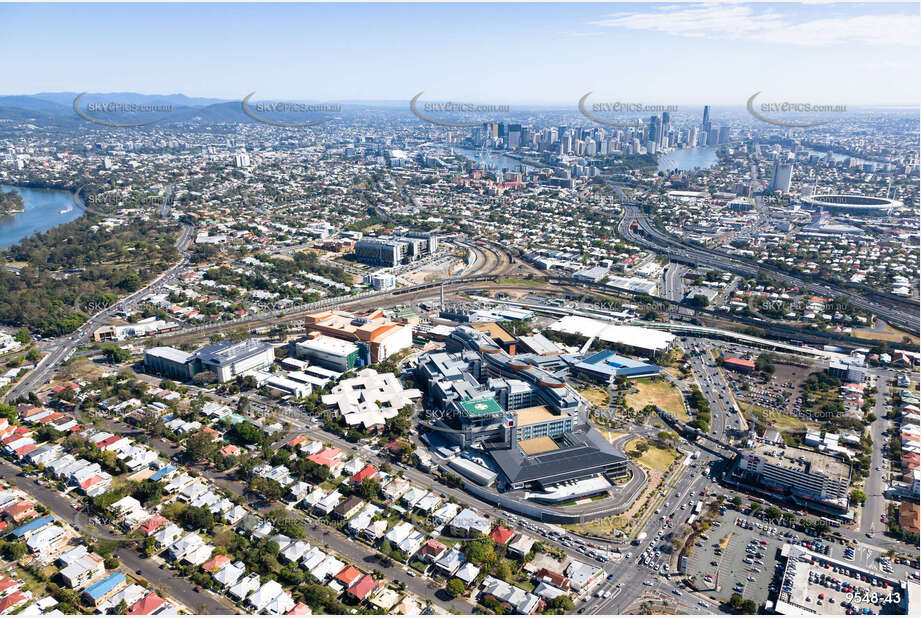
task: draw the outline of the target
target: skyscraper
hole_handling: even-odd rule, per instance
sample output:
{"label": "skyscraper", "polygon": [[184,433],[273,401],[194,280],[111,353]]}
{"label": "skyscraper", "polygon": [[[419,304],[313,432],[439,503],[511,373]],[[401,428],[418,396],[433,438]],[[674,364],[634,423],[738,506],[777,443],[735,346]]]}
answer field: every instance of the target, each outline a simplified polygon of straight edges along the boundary
{"label": "skyscraper", "polygon": [[785,194],[789,192],[791,184],[792,178],[793,165],[788,162],[782,162],[779,158],[775,160],[770,186],[770,191],[780,191]]}
{"label": "skyscraper", "polygon": [[664,146],[666,145],[665,141],[668,136],[668,132],[670,128],[671,115],[667,112],[662,112],[662,133],[659,137],[659,146]]}
{"label": "skyscraper", "polygon": [[701,127],[701,145],[715,145],[716,142],[710,138],[712,126],[710,119],[710,105],[704,106],[703,119]]}
{"label": "skyscraper", "polygon": [[649,119],[649,124],[648,141],[652,142],[658,145],[661,143],[662,135],[662,128],[661,119],[657,116],[651,116]]}

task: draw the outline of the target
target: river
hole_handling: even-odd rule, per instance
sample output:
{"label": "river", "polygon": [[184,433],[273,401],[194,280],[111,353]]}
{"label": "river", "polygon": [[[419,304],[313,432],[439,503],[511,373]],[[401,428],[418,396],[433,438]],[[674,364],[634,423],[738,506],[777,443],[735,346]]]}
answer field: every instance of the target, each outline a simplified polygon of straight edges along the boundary
{"label": "river", "polygon": [[[508,169],[512,171],[520,171],[523,165],[525,170],[534,168],[524,164],[520,161],[516,159],[503,154],[494,150],[487,150],[482,153],[478,150],[468,148],[453,146],[454,155],[462,156],[470,160],[479,166],[491,170],[497,170]],[[451,151],[446,150],[446,154]]]}
{"label": "river", "polygon": [[676,169],[680,171],[691,171],[695,169],[703,169],[712,167],[718,160],[716,148],[712,147],[696,147],[698,148],[677,149],[660,156],[658,160],[658,171],[671,171]]}
{"label": "river", "polygon": [[27,188],[4,185],[0,185],[3,191],[15,191],[22,196],[24,204],[24,212],[0,216],[0,248],[6,248],[33,234],[46,231],[64,223],[70,222],[83,214],[82,210],[74,205],[72,194],[66,191]]}

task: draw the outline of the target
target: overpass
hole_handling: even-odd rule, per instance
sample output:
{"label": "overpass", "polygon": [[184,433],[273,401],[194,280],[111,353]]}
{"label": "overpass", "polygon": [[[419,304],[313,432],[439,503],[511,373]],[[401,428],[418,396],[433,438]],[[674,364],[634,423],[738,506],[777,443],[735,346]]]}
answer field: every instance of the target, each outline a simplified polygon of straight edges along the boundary
{"label": "overpass", "polygon": [[[755,277],[762,273],[768,273],[770,277],[787,284],[796,286],[824,296],[848,296],[854,306],[873,313],[891,323],[905,327],[917,333],[921,325],[917,303],[862,285],[845,286],[839,283],[820,279],[808,281],[793,276],[770,265],[757,262],[704,247],[686,245],[678,239],[664,233],[652,225],[638,203],[624,204],[624,216],[618,227],[618,232],[623,238],[665,254],[672,260],[696,266],[701,265],[721,268],[749,277]],[[635,220],[643,234],[633,233],[628,227]],[[862,295],[854,295],[855,291]]]}

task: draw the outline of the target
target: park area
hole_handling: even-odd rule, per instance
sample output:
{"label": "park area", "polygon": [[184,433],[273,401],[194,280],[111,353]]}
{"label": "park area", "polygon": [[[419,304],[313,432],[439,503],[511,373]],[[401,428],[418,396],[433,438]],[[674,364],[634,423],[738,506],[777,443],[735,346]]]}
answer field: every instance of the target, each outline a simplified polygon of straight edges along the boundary
{"label": "park area", "polygon": [[648,379],[640,379],[631,383],[632,389],[636,392],[631,392],[625,396],[626,405],[638,412],[648,405],[658,406],[682,421],[687,422],[691,420],[686,411],[681,393],[677,388],[668,382],[659,380],[655,381]]}
{"label": "park area", "polygon": [[[662,471],[666,470],[679,455],[676,450],[669,448],[662,448],[646,441],[645,439],[638,438],[630,441],[626,446],[625,452],[640,464],[651,470]],[[636,453],[640,456],[635,457]]]}

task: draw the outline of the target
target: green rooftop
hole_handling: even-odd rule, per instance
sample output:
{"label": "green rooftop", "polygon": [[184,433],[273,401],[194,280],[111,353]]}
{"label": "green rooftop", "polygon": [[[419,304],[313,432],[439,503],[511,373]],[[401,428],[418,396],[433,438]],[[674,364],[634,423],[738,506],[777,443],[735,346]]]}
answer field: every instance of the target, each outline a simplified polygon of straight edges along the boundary
{"label": "green rooftop", "polygon": [[460,405],[468,416],[473,418],[483,416],[500,415],[505,412],[500,405],[492,398],[481,398],[460,403]]}

